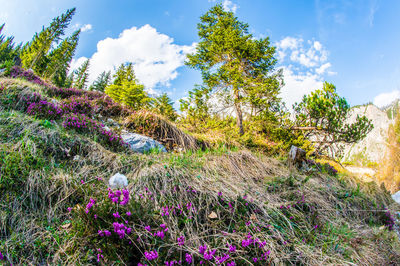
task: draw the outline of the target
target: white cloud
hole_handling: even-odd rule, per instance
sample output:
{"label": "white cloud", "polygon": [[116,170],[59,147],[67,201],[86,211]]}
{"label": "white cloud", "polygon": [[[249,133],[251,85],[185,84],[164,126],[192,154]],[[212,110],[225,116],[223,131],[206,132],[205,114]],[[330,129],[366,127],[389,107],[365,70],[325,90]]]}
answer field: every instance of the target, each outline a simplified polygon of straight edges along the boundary
{"label": "white cloud", "polygon": [[222,4],[223,4],[223,9],[224,7],[225,11],[229,11],[235,13],[236,13],[237,9],[238,9],[238,5],[234,3],[230,0],[224,0]]}
{"label": "white cloud", "polygon": [[79,68],[83,63],[83,62],[87,60],[87,58],[85,57],[81,57],[77,59],[72,59],[71,63],[70,64],[70,72]]}
{"label": "white cloud", "polygon": [[374,21],[375,13],[376,13],[378,9],[378,5],[377,1],[372,1],[369,9],[369,13],[368,18],[369,26],[372,27],[374,23]]}
{"label": "white cloud", "polygon": [[321,51],[322,47],[322,45],[319,41],[315,41],[313,45],[314,47],[317,51]]}
{"label": "white cloud", "polygon": [[86,24],[84,25],[80,28],[81,30],[81,32],[85,32],[91,30],[92,29],[92,25],[90,24]]}
{"label": "white cloud", "polygon": [[313,91],[322,87],[325,75],[332,75],[336,73],[329,70],[332,65],[328,61],[328,52],[319,41],[305,41],[301,38],[291,37],[290,36],[284,38],[275,44],[277,48],[277,57],[283,70],[284,80],[285,84],[281,91],[280,96],[286,104],[286,106],[290,109],[295,102],[300,102],[303,96]]}
{"label": "white cloud", "polygon": [[303,96],[310,93],[315,90],[322,88],[323,81],[321,77],[317,74],[305,73],[297,73],[297,74],[293,71],[291,67],[283,67],[283,71],[284,79],[285,84],[281,90],[280,96],[286,104],[286,105],[290,110],[295,102],[300,102]]}
{"label": "white cloud", "polygon": [[[171,80],[175,79],[178,75],[177,69],[184,65],[184,61],[187,53],[193,52],[196,44],[189,45],[180,45],[174,44],[173,38],[159,32],[154,28],[149,25],[145,25],[140,28],[134,27],[125,30],[120,34],[118,38],[107,38],[97,43],[97,51],[91,56],[89,82],[92,83],[101,72],[110,70],[114,71],[121,63],[133,62],[136,76],[141,83],[150,91],[154,92],[153,89],[157,86],[169,86]],[[73,62],[78,62],[84,60],[80,58]]]}
{"label": "white cloud", "polygon": [[400,99],[400,90],[393,90],[395,91],[384,93],[382,93],[376,96],[373,101],[374,105],[379,106],[377,107],[382,107],[386,106],[390,104],[397,99]]}
{"label": "white cloud", "polygon": [[286,37],[275,44],[277,48],[278,55],[278,59],[284,60],[287,55],[292,62],[298,63],[306,67],[314,67],[326,61],[328,53],[323,47],[321,43],[317,41],[307,41],[308,47],[305,47],[303,38]]}
{"label": "white cloud", "polygon": [[318,68],[316,69],[316,73],[320,75],[325,73],[326,70],[331,67],[331,65],[328,61],[328,63],[326,63],[322,65]]}

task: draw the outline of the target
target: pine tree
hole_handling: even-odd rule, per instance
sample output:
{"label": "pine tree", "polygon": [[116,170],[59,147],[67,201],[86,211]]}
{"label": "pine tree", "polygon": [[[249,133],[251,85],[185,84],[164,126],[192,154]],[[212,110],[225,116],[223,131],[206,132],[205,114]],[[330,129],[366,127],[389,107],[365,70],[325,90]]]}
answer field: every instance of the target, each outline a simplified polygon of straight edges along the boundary
{"label": "pine tree", "polygon": [[189,91],[189,97],[180,100],[180,111],[184,114],[186,122],[195,127],[203,127],[207,120],[211,117],[209,100],[210,98],[210,89],[206,87],[196,86],[194,90]]}
{"label": "pine tree", "polygon": [[345,123],[350,111],[350,107],[345,98],[340,97],[337,93],[334,85],[325,81],[322,88],[304,96],[302,102],[294,104],[295,120],[295,126],[292,127],[292,130],[299,131],[308,139],[314,143],[317,152],[324,153],[334,158],[335,154],[340,156],[340,153],[343,149],[342,144],[345,143],[353,144],[365,138],[368,133],[373,129],[373,124],[365,115],[361,116],[357,116],[353,123]]}
{"label": "pine tree", "polygon": [[14,38],[13,36],[7,37],[6,36],[2,34],[2,32],[5,26],[5,24],[1,24],[3,25],[0,25],[0,63],[7,61],[15,60],[14,59],[19,53],[21,48],[21,44],[15,47],[14,41],[13,43]]}
{"label": "pine tree", "polygon": [[138,83],[135,76],[132,63],[127,64],[121,64],[114,75],[114,80],[113,84],[106,87],[104,92],[117,102],[119,102],[135,110],[138,110],[142,108],[149,107],[151,99],[146,92],[144,86]]}
{"label": "pine tree", "polygon": [[187,65],[202,72],[202,77],[205,85],[221,96],[224,103],[226,103],[236,111],[237,126],[241,135],[244,134],[243,121],[244,113],[244,107],[249,105],[251,109],[256,110],[258,114],[269,110],[271,104],[276,101],[282,81],[282,76],[281,72],[274,72],[274,67],[277,61],[274,57],[276,47],[270,46],[269,38],[259,39],[254,39],[252,35],[248,33],[248,24],[239,21],[232,12],[226,12],[220,4],[210,9],[207,13],[200,18],[201,22],[198,25],[198,33],[200,41],[196,49],[196,53],[188,55]]}
{"label": "pine tree", "polygon": [[105,88],[109,85],[110,85],[111,79],[111,71],[105,72],[107,71],[103,71],[93,83],[90,87],[89,90],[94,90],[104,92]]}
{"label": "pine tree", "polygon": [[89,65],[90,61],[88,58],[75,72],[76,77],[74,80],[73,87],[80,89],[85,89],[87,85],[88,77],[89,73]]}
{"label": "pine tree", "polygon": [[136,78],[134,73],[133,64],[131,63],[127,63],[129,64],[121,64],[114,75],[113,74],[114,79],[113,84],[118,85],[122,85],[122,82],[125,81],[132,81],[136,82]]}
{"label": "pine tree", "polygon": [[36,33],[31,41],[24,45],[21,53],[21,57],[22,63],[24,68],[32,68],[37,74],[41,75],[45,71],[46,67],[49,62],[47,56],[52,47],[53,43],[58,43],[61,39],[64,34],[65,30],[68,26],[76,10],[77,9],[73,8],[66,11],[67,12],[58,17],[54,18],[52,22],[49,27],[45,28],[44,27],[40,33]]}
{"label": "pine tree", "polygon": [[155,112],[160,114],[168,118],[169,120],[174,121],[176,120],[177,116],[176,112],[173,107],[173,103],[166,93],[164,93],[158,97],[155,98],[153,102],[153,109]]}
{"label": "pine tree", "polygon": [[49,62],[43,75],[44,77],[52,80],[54,84],[60,87],[64,87],[67,76],[68,69],[71,61],[75,53],[79,38],[80,30],[77,30],[69,37],[63,40],[59,46],[53,50],[51,52],[48,56]]}
{"label": "pine tree", "polygon": [[75,71],[71,71],[67,76],[64,82],[64,83],[63,87],[68,88],[72,87],[73,83],[74,83],[75,75]]}
{"label": "pine tree", "polygon": [[151,98],[150,98],[145,90],[143,85],[128,81],[124,81],[122,84],[123,91],[121,100],[123,104],[129,107],[134,110],[139,110],[146,107],[149,107],[150,101],[151,103]]}

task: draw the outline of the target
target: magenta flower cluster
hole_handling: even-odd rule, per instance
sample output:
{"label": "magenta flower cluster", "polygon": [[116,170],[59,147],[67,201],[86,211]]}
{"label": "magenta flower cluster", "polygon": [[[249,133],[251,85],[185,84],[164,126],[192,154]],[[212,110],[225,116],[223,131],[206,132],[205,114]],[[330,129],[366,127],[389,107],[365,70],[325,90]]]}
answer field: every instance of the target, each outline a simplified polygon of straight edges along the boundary
{"label": "magenta flower cluster", "polygon": [[145,251],[145,253],[144,253],[147,260],[152,261],[150,260],[154,260],[158,258],[158,254],[157,251],[153,250],[155,251]]}
{"label": "magenta flower cluster", "polygon": [[64,112],[64,113],[81,114],[89,115],[93,113],[93,107],[91,102],[89,98],[86,96],[76,97],[78,96],[73,96],[63,101],[61,108]]}
{"label": "magenta flower cluster", "polygon": [[88,91],[80,89],[72,88],[60,88],[53,86],[47,85],[46,88],[46,94],[50,97],[57,97],[62,99],[66,99],[74,96],[78,97],[83,96],[85,96],[90,99],[95,99],[103,97],[104,95],[103,93],[94,91]]}
{"label": "magenta flower cluster", "polygon": [[177,238],[177,241],[179,246],[183,246],[185,242],[185,237],[183,236],[181,236]]}
{"label": "magenta flower cluster", "polygon": [[132,232],[132,228],[128,227],[124,224],[116,222],[113,223],[114,231],[119,237],[121,239],[125,238],[125,236],[131,234]]}
{"label": "magenta flower cluster", "polygon": [[76,131],[84,133],[84,132],[93,134],[99,137],[100,141],[111,146],[116,147],[127,146],[127,145],[118,134],[114,133],[113,131],[104,129],[104,125],[90,118],[83,114],[74,114],[65,117],[65,119],[63,123],[63,127],[67,129],[75,129]]}
{"label": "magenta flower cluster", "polygon": [[24,69],[18,66],[13,66],[10,71],[10,72],[9,76],[12,78],[22,78],[26,80],[34,83],[40,85],[46,85],[46,83],[33,73],[33,71],[28,70],[24,70]]}
{"label": "magenta flower cluster", "polygon": [[[126,189],[121,190],[123,191],[117,190],[114,193],[111,188],[108,188],[108,198],[113,202],[117,204],[119,203],[121,205],[127,205],[129,202],[129,191]],[[122,194],[122,199],[120,199]],[[126,214],[129,216],[131,216],[127,214],[129,213]]]}
{"label": "magenta flower cluster", "polygon": [[86,206],[85,211],[86,214],[88,214],[90,210],[95,204],[95,200],[92,198],[90,198],[89,202]]}
{"label": "magenta flower cluster", "polygon": [[0,260],[5,260],[5,259],[4,255],[0,252]]}
{"label": "magenta flower cluster", "polygon": [[34,115],[48,119],[54,120],[59,118],[63,113],[63,110],[59,108],[53,103],[49,102],[45,100],[41,100],[38,102],[33,102],[29,104],[26,112],[30,115]]}
{"label": "magenta flower cluster", "polygon": [[97,262],[101,262],[99,261],[104,258],[104,254],[103,256],[102,253],[103,251],[101,249],[97,249]]}
{"label": "magenta flower cluster", "polygon": [[108,230],[99,230],[98,233],[98,235],[102,237],[106,236],[107,237],[111,236],[111,232]]}

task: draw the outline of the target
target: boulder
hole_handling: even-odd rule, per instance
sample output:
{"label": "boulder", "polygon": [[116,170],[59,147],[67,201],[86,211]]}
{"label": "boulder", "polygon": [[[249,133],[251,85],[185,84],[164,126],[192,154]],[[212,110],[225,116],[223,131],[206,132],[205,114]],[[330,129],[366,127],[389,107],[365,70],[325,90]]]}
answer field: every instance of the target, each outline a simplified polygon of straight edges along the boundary
{"label": "boulder", "polygon": [[143,153],[147,152],[153,149],[157,149],[162,152],[167,152],[166,148],[160,143],[157,141],[150,138],[149,137],[134,133],[126,132],[122,132],[121,136],[124,142],[126,142],[132,150],[136,152]]}
{"label": "boulder", "polygon": [[400,203],[400,191],[398,191],[392,195],[392,199],[398,203],[399,205]]}
{"label": "boulder", "polygon": [[288,162],[290,165],[301,166],[303,161],[305,161],[306,157],[306,151],[293,145],[292,144],[288,157]]}
{"label": "boulder", "polygon": [[117,188],[122,188],[127,186],[128,185],[128,181],[126,176],[122,174],[118,173],[117,173],[109,179],[109,186],[114,189]]}

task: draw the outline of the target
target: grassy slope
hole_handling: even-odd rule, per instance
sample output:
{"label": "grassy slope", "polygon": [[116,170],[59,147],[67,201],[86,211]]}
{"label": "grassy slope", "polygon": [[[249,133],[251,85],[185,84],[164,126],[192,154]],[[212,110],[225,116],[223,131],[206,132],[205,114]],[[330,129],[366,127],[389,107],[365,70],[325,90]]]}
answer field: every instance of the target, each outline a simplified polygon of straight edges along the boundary
{"label": "grassy slope", "polygon": [[[139,155],[126,151],[115,152],[96,142],[93,137],[64,129],[59,121],[51,122],[33,117],[12,108],[5,108],[3,103],[0,107],[0,250],[5,256],[7,261],[16,264],[96,264],[98,254],[101,263],[136,264],[140,261],[149,265],[161,265],[166,260],[185,260],[185,254],[191,254],[196,265],[204,258],[199,252],[199,246],[204,244],[216,250],[215,257],[230,253],[229,261],[235,260],[238,265],[263,265],[272,263],[325,265],[334,264],[386,265],[400,263],[400,250],[397,235],[383,226],[390,222],[384,208],[397,208],[388,194],[373,183],[363,183],[347,175],[330,176],[313,170],[302,172],[289,168],[279,160],[246,151],[231,152],[225,149],[179,153]],[[109,177],[118,172],[126,174],[129,180],[130,201],[126,206],[112,204],[108,198],[107,183]],[[135,232],[121,239],[113,233],[111,237],[100,237],[97,231],[106,229],[113,231],[113,222],[125,222]],[[166,224],[169,230],[162,239],[150,235],[144,228],[148,224],[154,234],[161,224]],[[150,262],[143,259],[143,251],[157,250],[159,258]],[[25,82],[17,81],[17,87],[27,87],[40,92],[41,88]],[[258,239],[262,246],[255,244],[243,247],[243,240]],[[86,214],[85,210],[91,197],[97,202]],[[172,213],[171,207],[182,206],[183,213]],[[177,245],[177,237],[185,235],[185,245]],[[228,252],[227,244],[237,246],[237,251],[233,253]],[[170,207],[170,215],[161,215],[166,206]],[[253,262],[255,257],[259,259],[268,251],[264,261]],[[114,218],[113,214],[118,211],[123,218]],[[132,216],[124,215],[131,210]]]}

